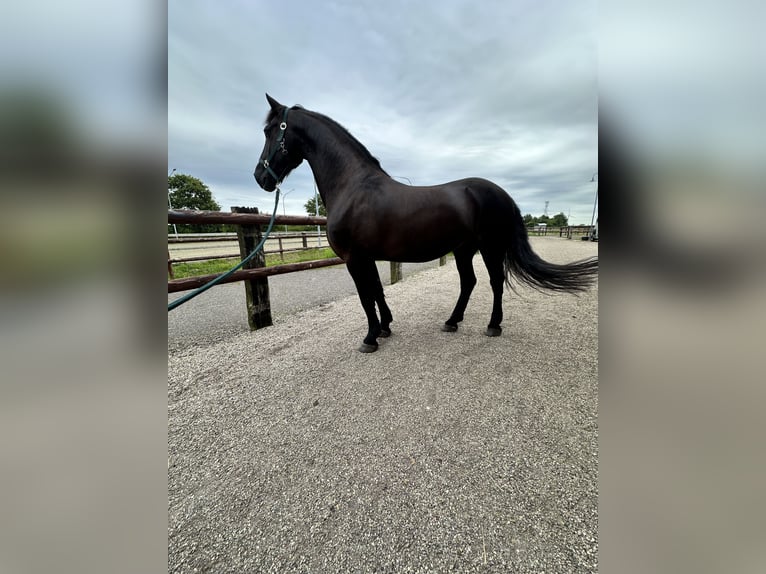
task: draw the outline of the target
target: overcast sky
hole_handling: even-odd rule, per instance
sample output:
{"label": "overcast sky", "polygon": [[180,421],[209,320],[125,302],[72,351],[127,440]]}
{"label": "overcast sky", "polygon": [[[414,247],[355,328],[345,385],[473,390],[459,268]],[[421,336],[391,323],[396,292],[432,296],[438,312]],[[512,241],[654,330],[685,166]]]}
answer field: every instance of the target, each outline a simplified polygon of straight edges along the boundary
{"label": "overcast sky", "polygon": [[[597,183],[589,182],[597,167],[597,2],[499,1],[448,1],[420,3],[401,1],[364,1],[215,2],[170,0],[168,12],[168,169],[197,176],[209,186],[224,211],[237,204],[272,211],[274,198],[257,185],[252,175],[264,142],[262,127],[268,108],[265,91],[287,106],[298,104],[336,119],[367,147],[390,175],[419,186],[474,176],[488,178],[507,190],[526,214],[541,215],[548,200],[548,214],[569,213],[573,224],[590,224]],[[314,194],[313,177],[305,161],[282,184],[286,204],[278,212],[304,213],[303,204]]]}

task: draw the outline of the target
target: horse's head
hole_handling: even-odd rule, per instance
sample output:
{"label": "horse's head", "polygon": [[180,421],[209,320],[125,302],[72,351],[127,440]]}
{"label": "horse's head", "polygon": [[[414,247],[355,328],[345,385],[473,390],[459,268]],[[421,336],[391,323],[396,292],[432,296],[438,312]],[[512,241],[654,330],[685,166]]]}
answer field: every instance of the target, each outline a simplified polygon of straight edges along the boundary
{"label": "horse's head", "polygon": [[289,127],[290,108],[284,106],[266,94],[271,109],[267,117],[264,130],[265,142],[254,176],[258,184],[266,191],[273,191],[286,176],[302,162],[303,158],[299,148],[299,139]]}

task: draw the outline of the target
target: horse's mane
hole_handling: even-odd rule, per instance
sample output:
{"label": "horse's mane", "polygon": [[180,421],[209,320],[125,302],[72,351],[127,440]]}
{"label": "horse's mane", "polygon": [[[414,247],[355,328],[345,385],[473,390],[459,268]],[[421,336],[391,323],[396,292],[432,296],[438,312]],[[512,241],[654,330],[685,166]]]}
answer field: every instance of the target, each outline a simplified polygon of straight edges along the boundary
{"label": "horse's mane", "polygon": [[[376,167],[388,175],[381,166],[379,160],[370,153],[364,145],[360,142],[343,126],[334,120],[322,114],[306,109],[299,105],[294,105],[290,109],[298,109],[315,119],[322,122],[333,130],[336,134],[345,138],[351,143],[352,147]],[[276,116],[275,110],[271,109],[268,114],[265,123],[267,124],[273,120]]]}

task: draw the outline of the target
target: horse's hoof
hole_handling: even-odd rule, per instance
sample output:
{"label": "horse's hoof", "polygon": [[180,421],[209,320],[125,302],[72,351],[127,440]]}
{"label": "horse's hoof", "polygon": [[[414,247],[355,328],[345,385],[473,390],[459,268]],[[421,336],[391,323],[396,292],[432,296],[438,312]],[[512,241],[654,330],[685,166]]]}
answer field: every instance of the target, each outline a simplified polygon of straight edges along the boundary
{"label": "horse's hoof", "polygon": [[391,331],[389,330],[384,330],[386,329],[380,331],[379,337],[383,338],[387,338],[390,337],[391,333]]}
{"label": "horse's hoof", "polygon": [[378,350],[378,344],[371,345],[373,344],[362,343],[359,348],[358,350],[363,353],[372,353]]}
{"label": "horse's hoof", "polygon": [[500,336],[502,332],[502,328],[498,327],[488,327],[486,331],[486,335],[490,337],[496,337]]}
{"label": "horse's hoof", "polygon": [[444,332],[456,332],[458,329],[457,325],[453,325],[445,323],[442,327],[441,330]]}

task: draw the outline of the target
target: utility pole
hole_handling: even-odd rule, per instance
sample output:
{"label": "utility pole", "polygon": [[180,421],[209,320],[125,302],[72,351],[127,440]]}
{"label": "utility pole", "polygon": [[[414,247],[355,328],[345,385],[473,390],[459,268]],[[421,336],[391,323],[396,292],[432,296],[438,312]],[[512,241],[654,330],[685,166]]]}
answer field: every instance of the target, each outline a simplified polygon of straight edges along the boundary
{"label": "utility pole", "polygon": [[[283,215],[287,216],[286,215],[285,199],[287,195],[293,191],[294,191],[294,188],[282,194],[283,211]],[[287,224],[285,224],[284,227],[284,231],[287,232]]]}
{"label": "utility pole", "polygon": [[[172,209],[171,199],[170,188],[168,188],[168,207],[171,211],[173,208]],[[173,227],[176,239],[178,239],[178,234],[176,225],[174,222]],[[176,173],[176,168],[173,168],[171,172],[168,175],[169,178],[175,171]]]}

